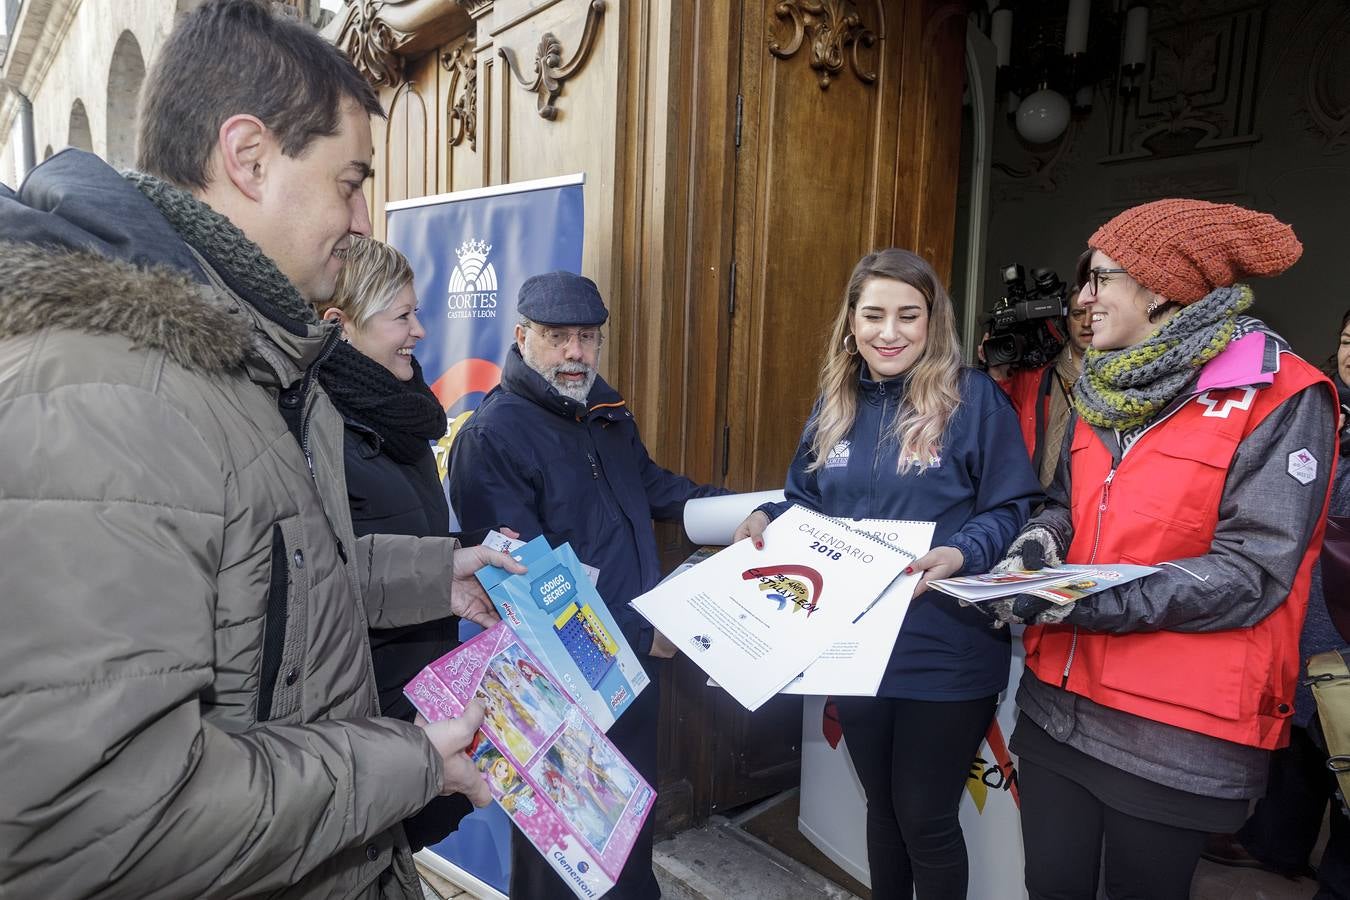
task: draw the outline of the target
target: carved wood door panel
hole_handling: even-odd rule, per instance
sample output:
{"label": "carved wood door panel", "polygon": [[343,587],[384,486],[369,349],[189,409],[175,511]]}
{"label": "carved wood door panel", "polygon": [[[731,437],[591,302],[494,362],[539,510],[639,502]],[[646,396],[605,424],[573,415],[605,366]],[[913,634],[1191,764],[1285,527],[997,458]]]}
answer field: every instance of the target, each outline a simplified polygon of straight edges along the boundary
{"label": "carved wood door panel", "polygon": [[436,193],[433,107],[436,73],[434,67],[423,65],[418,73],[423,79],[407,81],[395,92],[389,110],[385,134],[385,170],[383,174],[383,200],[388,202],[425,196]]}

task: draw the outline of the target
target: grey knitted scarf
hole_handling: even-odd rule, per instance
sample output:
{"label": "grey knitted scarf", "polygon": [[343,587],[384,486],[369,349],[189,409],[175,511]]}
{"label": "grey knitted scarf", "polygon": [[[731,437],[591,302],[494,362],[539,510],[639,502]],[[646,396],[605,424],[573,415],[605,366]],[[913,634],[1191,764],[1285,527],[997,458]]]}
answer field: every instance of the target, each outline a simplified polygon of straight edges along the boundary
{"label": "grey knitted scarf", "polygon": [[1241,320],[1238,315],[1252,304],[1252,293],[1244,284],[1218,288],[1200,300],[1186,306],[1143,341],[1123,349],[1111,351],[1087,350],[1081,375],[1073,388],[1074,407],[1082,419],[1095,426],[1127,430],[1150,421],[1186,388],[1198,368],[1222,352],[1231,341],[1255,327],[1254,320]]}
{"label": "grey knitted scarf", "polygon": [[[309,327],[321,324],[315,312],[273,262],[229,220],[187,192],[153,176],[133,171],[124,174],[157,208],[182,239],[203,255],[226,283],[265,316],[295,334],[305,335]],[[380,436],[382,450],[401,463],[414,463],[428,452],[429,442],[444,435],[447,423],[440,401],[426,384],[414,359],[414,379],[399,382],[386,368],[345,343],[337,343],[315,372],[334,404],[345,417],[369,427]]]}
{"label": "grey knitted scarf", "polygon": [[186,191],[147,173],[129,171],[123,175],[152,202],[183,240],[208,259],[226,282],[243,294],[266,316],[294,333],[304,333],[303,325],[317,325],[319,321],[315,312],[273,262],[231,221]]}

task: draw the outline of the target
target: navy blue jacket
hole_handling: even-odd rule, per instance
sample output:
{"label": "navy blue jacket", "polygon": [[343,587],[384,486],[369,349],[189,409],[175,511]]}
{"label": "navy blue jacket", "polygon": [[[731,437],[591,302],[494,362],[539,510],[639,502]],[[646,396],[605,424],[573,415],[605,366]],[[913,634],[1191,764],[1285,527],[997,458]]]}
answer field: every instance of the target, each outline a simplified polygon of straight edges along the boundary
{"label": "navy blue jacket", "polygon": [[[807,472],[812,459],[810,421],[790,467],[785,488],[787,502],[761,507],[773,518],[794,502],[834,517],[936,521],[933,546],[953,546],[965,556],[962,574],[986,572],[999,561],[1041,497],[1041,488],[1029,462],[1016,415],[1007,397],[987,375],[972,369],[961,370],[959,389],[961,403],[947,428],[937,465],[919,474],[900,475],[897,470],[898,447],[888,432],[904,400],[905,378],[882,382],[860,379],[857,413],[850,435],[832,450],[825,468]],[[1007,629],[991,629],[988,617],[939,592],[929,591],[914,599],[895,645],[878,696],[928,700],[966,700],[992,695],[1005,689],[1011,660]]]}
{"label": "navy blue jacket", "polygon": [[500,385],[489,393],[458,434],[451,447],[449,479],[451,503],[465,531],[505,525],[519,532],[524,541],[543,534],[553,546],[569,541],[581,561],[599,569],[598,590],[636,653],[648,653],[652,629],[628,603],[658,584],[661,574],[652,520],[677,520],[687,499],[726,493],[720,488],[698,485],[653,463],[641,441],[635,421],[620,395],[599,377],[584,405],[563,396],[525,363],[515,345],[508,353]]}

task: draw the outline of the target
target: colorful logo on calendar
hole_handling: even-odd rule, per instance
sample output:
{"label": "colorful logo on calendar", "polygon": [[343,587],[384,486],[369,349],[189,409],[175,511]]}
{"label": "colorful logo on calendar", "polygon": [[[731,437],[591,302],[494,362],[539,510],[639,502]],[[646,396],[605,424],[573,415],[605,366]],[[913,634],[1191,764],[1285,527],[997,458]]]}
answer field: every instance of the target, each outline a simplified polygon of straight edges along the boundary
{"label": "colorful logo on calendar", "polygon": [[793,613],[804,610],[808,619],[819,606],[823,585],[823,577],[812,567],[794,564],[756,567],[743,572],[742,579],[749,581],[758,581],[759,589],[767,600],[775,604],[777,610]]}

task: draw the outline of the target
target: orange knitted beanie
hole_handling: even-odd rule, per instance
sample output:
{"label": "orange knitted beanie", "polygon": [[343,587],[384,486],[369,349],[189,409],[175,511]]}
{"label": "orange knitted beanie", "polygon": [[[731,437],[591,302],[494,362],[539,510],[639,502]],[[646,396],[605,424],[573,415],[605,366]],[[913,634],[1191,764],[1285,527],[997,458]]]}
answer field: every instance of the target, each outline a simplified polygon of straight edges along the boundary
{"label": "orange knitted beanie", "polygon": [[1290,226],[1269,215],[1233,205],[1186,199],[1162,199],[1125,210],[1097,230],[1087,244],[1111,257],[1140,284],[1165,299],[1187,304],[1200,300],[1215,288],[1232,285],[1246,276],[1271,276],[1285,271],[1301,257],[1303,247]]}

